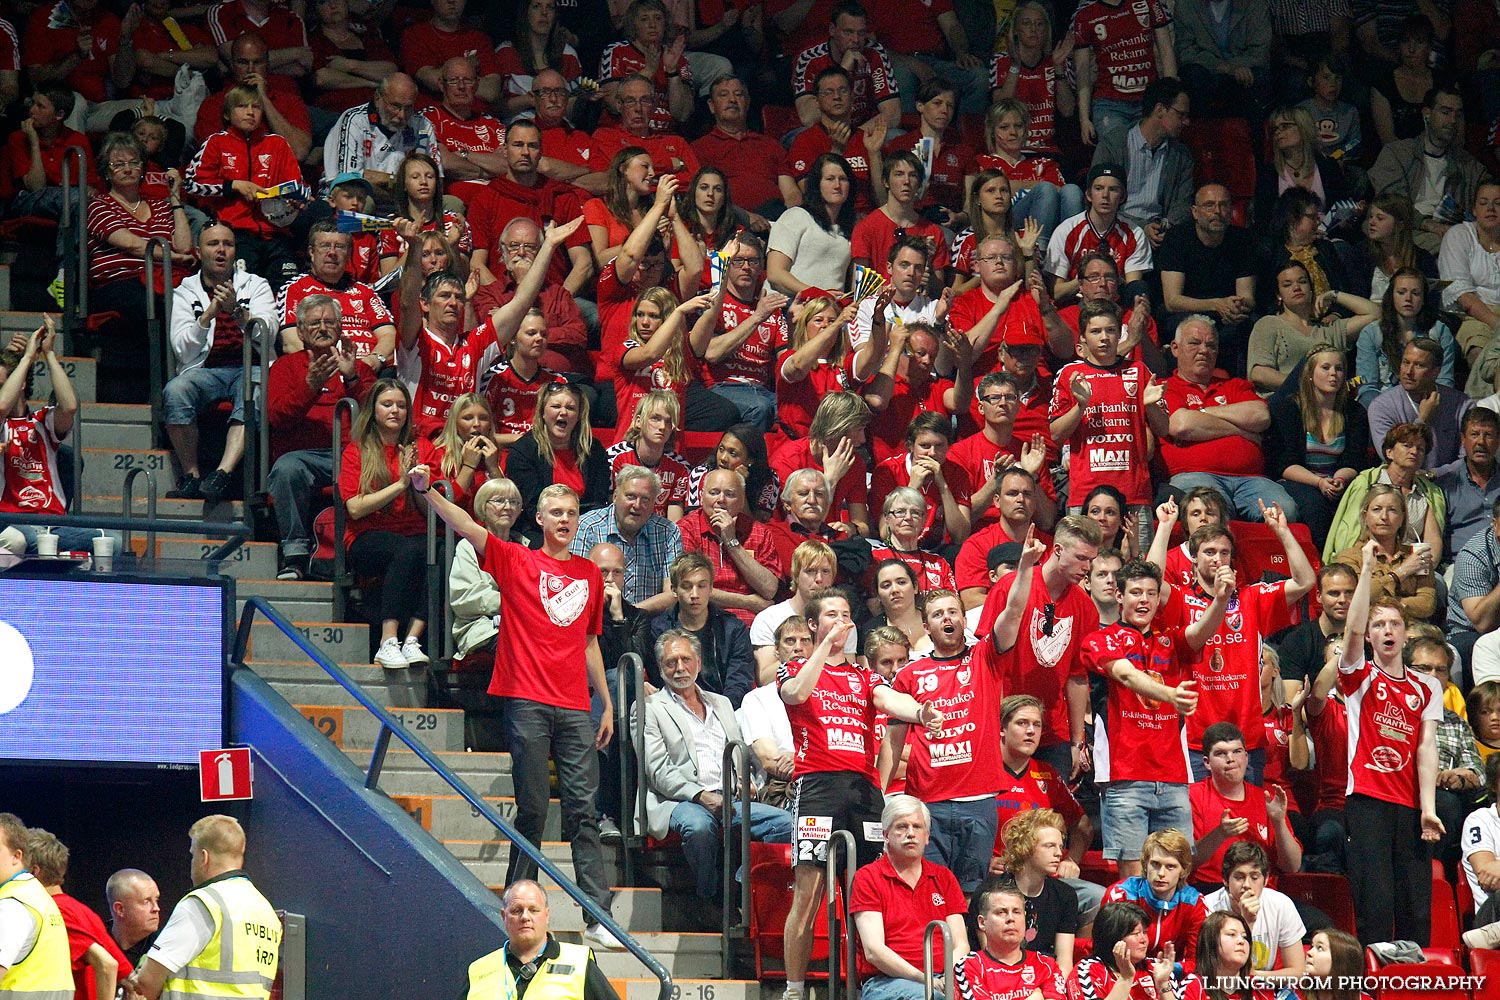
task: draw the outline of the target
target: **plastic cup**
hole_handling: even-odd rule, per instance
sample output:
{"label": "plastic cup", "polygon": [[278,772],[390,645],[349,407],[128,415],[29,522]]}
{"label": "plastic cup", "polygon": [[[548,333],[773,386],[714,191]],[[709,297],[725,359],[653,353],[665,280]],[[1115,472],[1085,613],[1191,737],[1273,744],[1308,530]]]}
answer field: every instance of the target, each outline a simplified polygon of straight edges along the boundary
{"label": "plastic cup", "polygon": [[50,531],[44,530],[37,534],[36,539],[37,555],[45,557],[56,557],[58,553],[58,536]]}
{"label": "plastic cup", "polygon": [[106,535],[102,535],[92,539],[93,569],[98,572],[112,572],[112,567],[115,543],[114,538]]}

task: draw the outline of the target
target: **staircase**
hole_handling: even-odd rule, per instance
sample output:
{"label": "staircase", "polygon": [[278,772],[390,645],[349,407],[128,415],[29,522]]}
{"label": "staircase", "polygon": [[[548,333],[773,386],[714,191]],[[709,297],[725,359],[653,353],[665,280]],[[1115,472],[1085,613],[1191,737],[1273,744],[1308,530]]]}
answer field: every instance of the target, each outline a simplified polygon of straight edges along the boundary
{"label": "staircase", "polygon": [[[273,543],[248,541],[221,563],[221,572],[234,578],[238,614],[247,596],[264,597],[296,625],[306,640],[353,675],[381,704],[391,707],[406,730],[441,755],[446,763],[508,818],[515,815],[508,753],[467,752],[463,711],[427,707],[426,671],[389,671],[371,665],[369,624],[333,621],[333,588],[327,581],[277,581],[277,546]],[[241,501],[224,501],[206,510],[203,502],[162,499],[175,482],[170,452],[154,448],[150,405],[96,404],[96,362],[86,357],[62,359],[82,403],[79,439],[84,465],[79,489],[83,513],[121,514],[124,478],[131,469],[145,468],[155,475],[158,518],[234,523],[245,516]],[[681,907],[672,906],[673,897],[693,891],[679,855],[648,871],[664,878],[667,887],[616,886],[612,910],[614,918],[674,975],[674,1000],[761,1000],[760,983],[725,979],[720,934],[677,932]],[[381,725],[272,624],[260,620],[254,625],[247,664],[310,722],[309,739],[319,732],[364,768]],[[397,741],[387,755],[379,786],[419,825],[497,894],[501,893],[510,844]],[[595,957],[623,1000],[657,1000],[659,982],[628,952],[600,952]],[[42,323],[42,313],[9,311],[11,264],[0,254],[0,347],[16,332],[28,333]],[[179,535],[158,535],[152,554],[160,560],[202,562],[221,542]],[[553,929],[562,940],[581,942],[583,915],[560,888],[548,887]],[[561,841],[560,805],[554,798],[549,805],[543,850],[570,878],[573,872],[569,844]],[[37,365],[33,405],[44,403],[51,391],[44,362]],[[620,848],[605,846],[605,861],[613,882],[623,882]],[[146,483],[138,478],[131,510],[142,517],[147,513]],[[132,538],[136,553],[147,556],[145,531]]]}

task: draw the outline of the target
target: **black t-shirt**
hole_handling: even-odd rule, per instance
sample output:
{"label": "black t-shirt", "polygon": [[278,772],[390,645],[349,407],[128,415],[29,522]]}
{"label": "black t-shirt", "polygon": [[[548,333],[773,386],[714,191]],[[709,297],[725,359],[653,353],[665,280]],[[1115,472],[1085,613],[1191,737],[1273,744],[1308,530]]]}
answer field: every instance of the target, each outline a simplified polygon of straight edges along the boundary
{"label": "black t-shirt", "polygon": [[1057,934],[1076,934],[1078,927],[1078,903],[1076,889],[1057,878],[1044,879],[1042,890],[1036,898],[1026,898],[1027,927],[1025,945],[1027,950],[1055,957]]}
{"label": "black t-shirt", "polygon": [[1230,226],[1218,247],[1206,247],[1198,237],[1195,224],[1171,227],[1155,256],[1158,272],[1181,272],[1184,276],[1183,294],[1189,297],[1207,299],[1236,295],[1236,280],[1256,275],[1252,241],[1247,229]]}
{"label": "black t-shirt", "polygon": [[1319,620],[1315,618],[1297,625],[1286,633],[1277,651],[1280,658],[1280,672],[1283,679],[1309,685],[1324,666],[1327,646],[1336,636],[1324,636]]}

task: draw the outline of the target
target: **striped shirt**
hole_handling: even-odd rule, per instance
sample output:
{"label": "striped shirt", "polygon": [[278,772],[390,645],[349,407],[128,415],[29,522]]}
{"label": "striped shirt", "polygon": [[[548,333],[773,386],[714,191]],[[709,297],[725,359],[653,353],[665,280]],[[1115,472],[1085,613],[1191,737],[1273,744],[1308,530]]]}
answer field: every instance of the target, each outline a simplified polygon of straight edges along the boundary
{"label": "striped shirt", "polygon": [[1474,627],[1462,606],[1463,599],[1487,596],[1500,582],[1500,544],[1493,529],[1485,528],[1477,532],[1455,556],[1448,600],[1448,623],[1450,630],[1472,630]]}
{"label": "striped shirt", "polygon": [[144,222],[132,214],[112,195],[107,194],[90,199],[86,220],[90,259],[89,282],[94,286],[129,278],[140,278],[145,270],[142,256],[124,251],[109,242],[109,235],[121,229],[145,239],[160,237],[170,242],[174,232],[173,211],[165,199],[148,199],[144,202],[150,210],[150,217]]}

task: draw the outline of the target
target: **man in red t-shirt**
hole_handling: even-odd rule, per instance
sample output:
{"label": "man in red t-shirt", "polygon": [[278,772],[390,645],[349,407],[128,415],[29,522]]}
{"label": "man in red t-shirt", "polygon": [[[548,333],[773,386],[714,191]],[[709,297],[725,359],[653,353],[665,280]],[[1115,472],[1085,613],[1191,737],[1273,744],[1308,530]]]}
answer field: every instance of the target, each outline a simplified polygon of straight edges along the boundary
{"label": "man in red t-shirt", "polygon": [[649,79],[636,73],[620,80],[618,91],[621,107],[619,125],[600,125],[594,133],[589,160],[600,173],[609,172],[614,157],[627,148],[636,147],[644,148],[651,156],[654,169],[658,175],[674,174],[684,189],[699,169],[699,160],[686,138],[671,132],[656,131],[652,127],[653,107],[657,97]]}
{"label": "man in red t-shirt", "polygon": [[886,497],[900,487],[912,487],[921,493],[926,503],[925,517],[920,540],[922,548],[937,552],[962,543],[970,533],[970,486],[966,472],[946,457],[952,440],[952,419],[947,413],[924,412],[916,416],[909,425],[906,436],[906,449],[879,463],[872,474],[869,496],[870,509],[884,512]]}
{"label": "man in red t-shirt", "polygon": [[776,177],[786,152],[775,138],[750,130],[746,121],[751,97],[744,83],[732,77],[713,84],[707,104],[716,124],[712,130],[692,143],[691,148],[703,165],[723,171],[736,206],[748,210],[753,224],[758,220],[757,210],[781,199]]}
{"label": "man in red t-shirt", "polygon": [[[606,910],[612,900],[600,846],[595,798],[599,782],[598,751],[612,739],[614,711],[598,640],[603,628],[604,585],[597,565],[568,551],[579,521],[578,496],[570,487],[555,484],[542,489],[536,504],[543,545],[539,551],[494,537],[465,511],[431,489],[433,470],[419,465],[409,472],[412,490],[424,497],[441,519],[475,547],[483,569],[497,584],[506,610],[500,621],[496,661],[488,693],[502,699],[504,725],[515,762],[512,769],[516,806],[515,827],[534,844],[541,841],[550,795],[549,762],[555,763],[563,815],[562,838],[570,843],[579,886]],[[538,867],[521,852],[513,851],[505,883],[535,878]],[[595,947],[622,947],[602,925],[592,923],[585,931],[585,942]],[[590,714],[590,688],[603,705],[597,731]]]}
{"label": "man in red t-shirt", "polygon": [[[894,326],[887,339],[884,315],[872,327],[871,352],[878,360],[878,371],[865,387],[864,397],[873,414],[869,429],[870,444],[878,462],[883,463],[904,455],[909,448],[912,422],[922,416],[936,416],[947,424],[947,434],[951,439],[952,414],[960,412],[971,393],[972,378],[970,348],[966,339],[951,331],[944,331],[941,345],[935,324],[922,320]],[[933,369],[944,346],[955,359],[956,367],[952,379],[936,375]],[[881,506],[872,501],[870,509],[878,513]]]}
{"label": "man in red t-shirt", "polygon": [[813,920],[819,915],[828,845],[836,829],[854,834],[856,860],[863,865],[875,861],[882,840],[870,832],[882,815],[882,794],[876,782],[876,716],[882,713],[892,720],[914,722],[935,733],[941,730],[945,716],[935,705],[892,690],[883,676],[849,657],[844,648],[854,628],[846,593],[827,588],[806,596],[807,620],[815,646],[808,658],[790,660],[778,669],[776,683],[790,723],[795,760],[793,849],[794,891],[784,930],[788,999],[806,997],[805,980],[813,939]]}
{"label": "man in red t-shirt", "polygon": [[1177,370],[1165,383],[1165,400],[1169,414],[1169,434],[1161,440],[1161,456],[1171,476],[1171,486],[1185,492],[1199,486],[1212,486],[1230,501],[1233,518],[1260,521],[1260,501],[1277,504],[1291,522],[1299,519],[1296,503],[1281,485],[1264,475],[1266,464],[1260,438],[1270,425],[1269,409],[1249,381],[1215,375],[1218,358],[1218,333],[1207,317],[1191,317],[1180,324],[1170,350],[1177,360]]}
{"label": "man in red t-shirt", "polygon": [[770,606],[785,576],[776,544],[765,524],[744,513],[744,480],[731,470],[715,470],[705,474],[701,489],[702,506],[677,522],[682,538],[684,552],[699,552],[709,559],[715,570],[710,603],[736,616],[749,628],[756,614]]}
{"label": "man in red t-shirt", "polygon": [[852,85],[850,74],[837,66],[820,71],[815,79],[813,94],[817,102],[818,120],[796,136],[788,150],[777,179],[782,198],[788,207],[802,206],[804,199],[802,185],[807,179],[813,164],[822,153],[837,152],[847,160],[854,176],[854,189],[850,194],[860,215],[869,212],[875,205],[872,187],[872,176],[878,175],[882,160],[880,151],[887,129],[883,119],[862,125],[853,118],[851,105]]}
{"label": "man in red t-shirt", "polygon": [[[63,87],[73,91],[83,98],[75,109],[71,124],[82,131],[88,112],[88,105],[106,101],[115,78],[122,28],[120,19],[98,0],[58,0],[34,9],[27,23],[22,51],[25,59],[28,78],[36,89]],[[127,77],[118,81],[122,85],[130,81]]]}
{"label": "man in red t-shirt", "polygon": [[[1260,655],[1264,639],[1293,623],[1295,605],[1313,589],[1317,579],[1308,559],[1288,527],[1284,513],[1272,506],[1262,512],[1283,546],[1290,580],[1240,585],[1232,596],[1223,621],[1192,664],[1200,698],[1200,710],[1188,719],[1188,746],[1201,752],[1193,761],[1194,781],[1208,775],[1201,757],[1203,732],[1212,722],[1229,721],[1239,726],[1250,754],[1248,776],[1258,783],[1265,768],[1265,744],[1260,693]],[[1192,623],[1207,612],[1213,600],[1210,594],[1221,567],[1233,567],[1235,542],[1227,527],[1210,524],[1197,529],[1188,541],[1194,560],[1195,580],[1187,587],[1169,585],[1162,612],[1164,626]],[[1153,543],[1149,559],[1163,567],[1165,540],[1159,536]]]}
{"label": "man in red t-shirt", "polygon": [[1190,830],[1193,819],[1189,796],[1190,766],[1183,718],[1195,713],[1199,701],[1190,672],[1191,662],[1221,620],[1233,585],[1233,571],[1227,568],[1216,577],[1215,598],[1203,617],[1187,627],[1155,628],[1161,601],[1161,572],[1154,564],[1132,559],[1115,574],[1120,596],[1120,621],[1098,630],[1084,640],[1084,659],[1090,671],[1105,678],[1109,688],[1105,725],[1096,727],[1094,743],[1095,778],[1104,788],[1101,798],[1105,858],[1118,862],[1122,878],[1140,875],[1142,848],[1147,835],[1158,830]]}
{"label": "man in red t-shirt", "polygon": [[1266,788],[1245,778],[1248,756],[1242,732],[1231,722],[1217,722],[1206,729],[1202,740],[1209,776],[1190,787],[1196,867],[1192,875],[1195,884],[1223,885],[1223,853],[1236,841],[1249,840],[1261,845],[1278,871],[1291,873],[1301,869],[1303,849],[1287,822],[1288,795],[1281,787]]}
{"label": "man in red t-shirt", "polygon": [[282,136],[300,160],[307,155],[311,147],[311,121],[309,112],[294,81],[271,71],[273,53],[266,40],[256,33],[229,36],[228,57],[229,74],[221,90],[206,97],[198,107],[193,130],[200,142],[224,128],[222,116],[224,102],[229,90],[236,86],[245,86],[256,90],[262,99],[266,131]]}
{"label": "man in red t-shirt", "polygon": [[265,40],[269,51],[269,71],[279,75],[302,78],[312,70],[314,60],[304,21],[288,4],[269,0],[226,0],[209,8],[206,17],[207,25],[222,58],[232,63],[231,55],[233,42],[250,32]]}
{"label": "man in red t-shirt", "polygon": [[[591,382],[594,376],[594,365],[588,353],[588,327],[577,303],[563,284],[554,281],[551,267],[535,302],[545,318],[545,348],[539,360],[542,368],[556,372],[582,375]],[[519,285],[533,268],[543,244],[541,227],[525,217],[512,220],[500,233],[504,270],[497,272],[495,281],[480,287],[471,300],[476,316],[482,316],[510,301]]]}
{"label": "man in red t-shirt", "polygon": [[1047,436],[1038,431],[1026,438],[1015,430],[1021,397],[1018,380],[1005,370],[987,374],[978,380],[975,397],[983,424],[978,432],[960,439],[949,450],[947,458],[965,470],[973,488],[971,496],[971,520],[974,531],[988,526],[1001,519],[997,505],[1001,476],[1008,468],[1023,468],[1037,478],[1042,489],[1036,498],[1038,519],[1044,528],[1052,525],[1056,518],[1056,492],[1046,460]]}
{"label": "man in red t-shirt", "polygon": [[[1035,515],[1041,496],[1035,475],[1026,468],[1011,466],[997,474],[998,485],[994,503],[999,519],[971,534],[961,547],[954,562],[955,580],[966,608],[972,610],[983,606],[993,581],[989,558],[990,550],[1010,542],[1021,543],[1035,524]],[[1033,533],[1050,545],[1051,536],[1039,528]]]}
{"label": "man in red t-shirt", "polygon": [[[1000,366],[999,354],[1003,345],[1036,348],[1038,361],[1042,346],[1058,357],[1071,357],[1077,348],[1077,332],[1063,324],[1056,308],[1037,275],[1026,278],[1019,252],[1008,237],[990,237],[975,248],[975,265],[980,284],[955,298],[949,313],[949,325],[968,336],[974,348],[974,371],[989,373]],[[976,402],[970,414],[976,426],[981,422]]]}
{"label": "man in red t-shirt", "polygon": [[1004,578],[989,592],[975,633],[989,635],[1006,605],[1012,590],[1020,586],[1025,599],[1024,612],[1014,634],[1005,641],[996,635],[997,651],[1007,654],[1005,691],[1032,694],[1043,701],[1048,727],[1037,755],[1072,780],[1089,767],[1084,732],[1089,710],[1089,688],[1081,653],[1083,639],[1098,628],[1098,615],[1092,601],[1079,585],[1086,578],[1101,541],[1099,526],[1084,516],[1068,516],[1058,523],[1049,555],[1038,571],[1023,579],[1019,571]]}
{"label": "man in red t-shirt", "polygon": [[695,327],[691,344],[695,356],[707,362],[705,380],[712,392],[737,406],[742,420],[768,430],[776,418],[775,373],[778,356],[789,344],[789,329],[782,310],[788,299],[765,284],[765,250],[758,236],[742,232],[731,245],[733,253],[725,262],[719,323],[710,327]]}
{"label": "man in red t-shirt", "polygon": [[853,264],[871,266],[888,278],[887,265],[892,251],[903,239],[914,238],[926,241],[930,251],[928,273],[943,285],[949,263],[950,243],[939,226],[922,217],[915,208],[918,194],[926,176],[924,167],[913,152],[902,150],[883,158],[881,180],[886,193],[885,203],[856,224],[850,239]]}
{"label": "man in red t-shirt", "polygon": [[467,56],[476,60],[478,68],[477,94],[488,104],[495,106],[501,99],[501,73],[494,42],[483,32],[463,24],[466,0],[432,0],[432,18],[428,22],[410,25],[401,33],[400,52],[402,69],[416,80],[430,95],[442,92],[442,67],[450,58]]}
{"label": "man in red t-shirt", "polygon": [[905,791],[925,802],[932,812],[932,837],[927,847],[926,858],[950,868],[967,894],[977,888],[988,872],[987,851],[996,839],[998,815],[993,800],[1001,785],[999,718],[1004,660],[984,637],[973,648],[966,645],[964,610],[956,592],[938,589],[926,592],[922,613],[924,625],[933,645],[932,652],[902,668],[892,681],[893,690],[932,701],[945,709],[945,729],[936,735],[909,729],[904,723],[889,723],[881,753],[882,785],[887,788],[905,747],[909,745]]}
{"label": "man in red t-shirt", "polygon": [[890,128],[900,124],[901,102],[893,67],[885,48],[870,36],[867,13],[856,4],[842,3],[833,9],[826,40],[801,48],[793,62],[792,82],[798,116],[803,125],[810,126],[819,121],[820,113],[815,84],[818,77],[824,70],[838,66],[851,77],[851,114],[853,122],[862,125],[870,123],[879,116]]}
{"label": "man in red t-shirt", "polygon": [[34,827],[29,829],[24,851],[24,860],[37,880],[52,898],[61,914],[67,933],[72,973],[75,984],[75,1000],[96,1000],[100,996],[114,997],[115,984],[123,981],[133,973],[134,967],[113,939],[99,916],[82,902],[61,890],[68,871],[69,851],[53,833]]}
{"label": "man in red t-shirt", "polygon": [[568,180],[573,176],[580,176],[595,169],[590,160],[592,138],[588,132],[576,127],[566,118],[571,93],[568,81],[558,70],[548,68],[536,73],[530,90],[535,103],[535,114],[532,119],[542,131],[543,153],[551,162],[544,162],[548,175],[559,180]]}
{"label": "man in red t-shirt", "polygon": [[425,108],[423,112],[441,149],[446,192],[463,199],[479,184],[508,170],[502,148],[507,131],[500,120],[479,110],[476,100],[476,88],[479,83],[478,61],[471,55],[456,55],[441,63],[439,79],[442,100]]}

